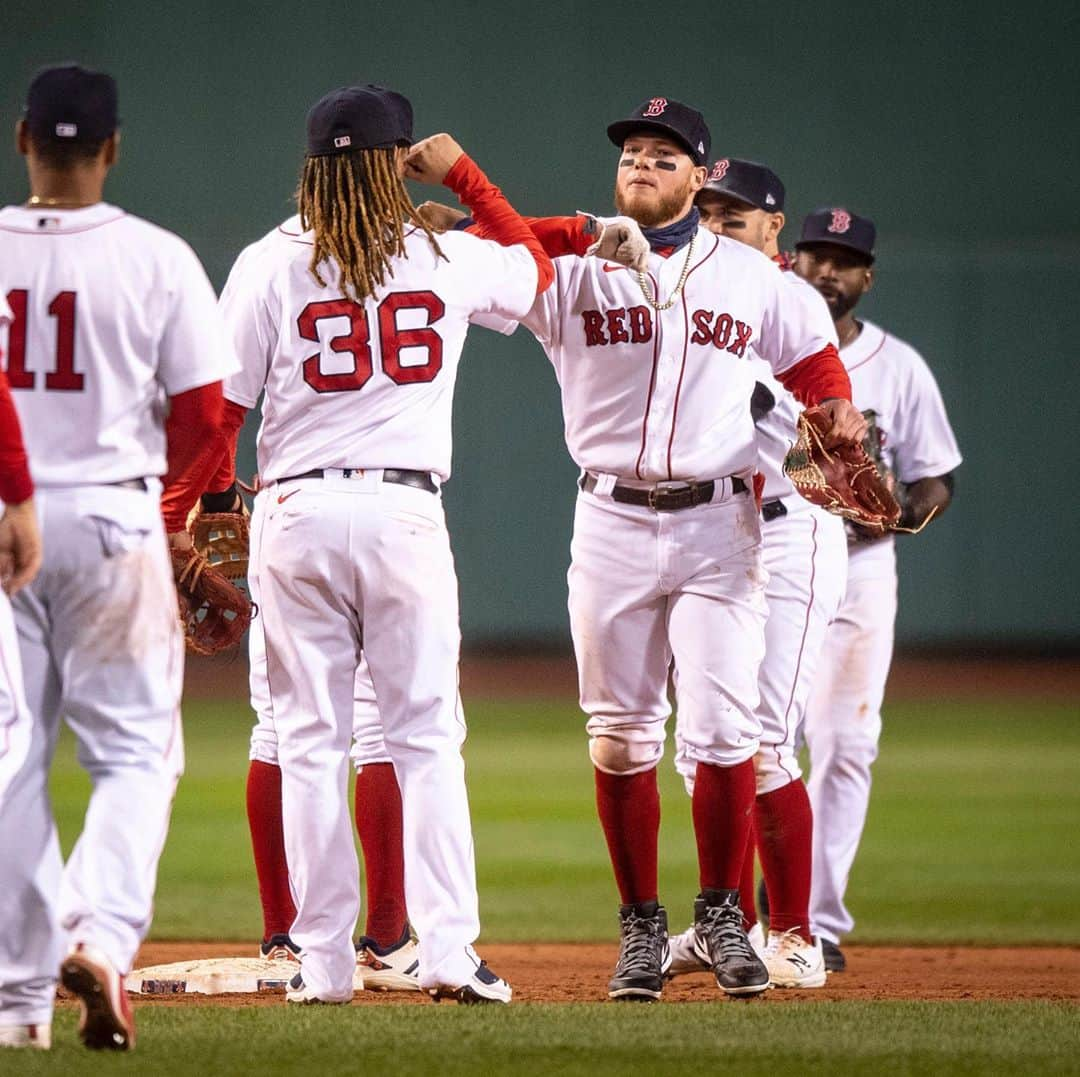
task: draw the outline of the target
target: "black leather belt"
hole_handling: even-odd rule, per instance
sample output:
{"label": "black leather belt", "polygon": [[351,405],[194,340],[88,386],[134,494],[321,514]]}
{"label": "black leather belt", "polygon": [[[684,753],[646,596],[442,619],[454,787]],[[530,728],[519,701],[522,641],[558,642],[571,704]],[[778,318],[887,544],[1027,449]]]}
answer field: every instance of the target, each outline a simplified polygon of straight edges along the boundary
{"label": "black leather belt", "polygon": [[[429,472],[403,469],[382,469],[382,481],[388,483],[408,486],[423,490],[432,494],[437,494],[439,489],[432,479]],[[321,479],[325,477],[324,469],[313,469],[304,473],[283,478],[277,481],[280,483],[304,479]],[[354,473],[361,473],[366,469],[356,468],[342,468],[342,477],[348,478]]]}
{"label": "black leather belt", "polygon": [[786,516],[788,511],[782,500],[776,499],[764,503],[761,510],[762,516],[764,521],[768,522],[781,517]]}
{"label": "black leather belt", "polygon": [[[689,482],[657,486],[645,489],[616,485],[611,489],[610,496],[616,502],[652,508],[656,511],[676,511],[696,506],[711,501],[714,495],[717,480],[708,480],[703,482]],[[599,480],[594,474],[586,472],[579,481],[580,488],[586,492],[594,492]],[[732,494],[746,493],[749,488],[740,477],[730,477]]]}
{"label": "black leather belt", "polygon": [[114,487],[145,492],[149,489],[146,479],[142,477],[105,484]]}

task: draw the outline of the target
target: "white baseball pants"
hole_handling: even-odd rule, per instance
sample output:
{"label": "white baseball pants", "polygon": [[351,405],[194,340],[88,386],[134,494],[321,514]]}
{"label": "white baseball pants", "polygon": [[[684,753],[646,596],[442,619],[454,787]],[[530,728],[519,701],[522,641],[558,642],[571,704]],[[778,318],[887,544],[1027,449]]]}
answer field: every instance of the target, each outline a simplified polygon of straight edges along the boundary
{"label": "white baseball pants", "polygon": [[821,670],[807,708],[804,735],[810,758],[811,775],[807,784],[814,815],[813,865],[810,912],[813,933],[836,943],[855,923],[844,903],[846,888],[867,815],[871,784],[871,766],[876,758],[882,725],[881,708],[892,655],[897,601],[897,579],[892,577],[850,580],[841,610],[827,634]]}
{"label": "white baseball pants", "polygon": [[727,481],[712,502],[671,513],[614,502],[611,497],[580,491],[577,502],[569,574],[569,613],[579,673],[581,707],[589,716],[590,754],[595,767],[612,774],[635,774],[654,768],[663,755],[666,721],[671,712],[667,689],[669,668],[674,657],[679,724],[687,760],[732,767],[756,754],[759,734],[757,672],[764,648],[766,575],[760,561],[760,533],[754,500],[747,494],[729,495]]}
{"label": "white baseball pants", "polygon": [[420,987],[465,983],[477,966],[470,948],[479,931],[471,828],[461,752],[466,730],[458,699],[459,626],[456,577],[440,498],[422,490],[384,482],[378,470],[349,477],[296,480],[271,487],[254,554],[265,638],[268,683],[282,775],[284,837],[297,914],[290,934],[301,949],[304,982],[320,997],[349,996],[356,962],[351,934],[359,911],[358,866],[346,793],[355,679],[363,647],[380,705],[386,743],[402,792],[406,901],[420,940]]}
{"label": "white baseball pants", "polygon": [[[0,805],[0,868],[5,876],[0,892],[0,998],[5,1022],[48,1022],[61,956],[68,942],[84,941],[101,949],[121,972],[128,971],[150,924],[158,861],[166,836],[175,786],[184,764],[179,709],[183,664],[183,646],[159,503],[160,487],[155,481],[146,492],[107,486],[38,489],[36,498],[44,541],[45,563],[36,581],[17,595],[13,602],[32,730],[20,749],[3,756]],[[79,760],[94,786],[81,834],[63,871],[48,792],[48,773],[62,718],[75,733]]]}
{"label": "white baseball pants", "polygon": [[[796,750],[797,735],[820,662],[827,629],[838,611],[847,581],[847,543],[841,519],[808,506],[799,505],[785,516],[761,522],[763,563],[769,576],[765,591],[768,615],[765,631],[765,654],[757,676],[760,699],[757,712],[762,728],[759,750],[755,756],[756,795],[772,792],[802,777]],[[676,766],[692,796],[696,762],[686,756],[680,723],[676,729]]]}
{"label": "white baseball pants", "polygon": [[[262,618],[255,616],[248,634],[250,703],[257,719],[251,735],[249,759],[278,766],[278,739],[266,676],[266,653]],[[361,656],[354,683],[354,700],[353,737],[349,755],[358,773],[363,766],[392,762],[383,737],[381,719],[366,659]],[[261,492],[255,499],[250,522],[252,549],[258,546],[258,533],[268,502],[278,495]],[[248,576],[249,593],[257,608],[260,604],[257,566],[251,564]]]}

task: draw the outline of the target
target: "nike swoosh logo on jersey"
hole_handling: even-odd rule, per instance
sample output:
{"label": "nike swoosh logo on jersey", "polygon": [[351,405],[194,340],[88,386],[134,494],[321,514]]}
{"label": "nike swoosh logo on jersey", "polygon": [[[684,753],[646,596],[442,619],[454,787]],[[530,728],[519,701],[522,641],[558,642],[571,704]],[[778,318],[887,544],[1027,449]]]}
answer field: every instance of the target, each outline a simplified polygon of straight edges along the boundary
{"label": "nike swoosh logo on jersey", "polygon": [[277,502],[279,505],[282,504],[291,497],[300,492],[300,490],[298,489],[292,491],[287,494],[283,495],[279,495],[277,498]]}
{"label": "nike swoosh logo on jersey", "polygon": [[609,265],[605,263],[602,268],[605,273],[608,273],[623,269],[626,267],[619,265]]}

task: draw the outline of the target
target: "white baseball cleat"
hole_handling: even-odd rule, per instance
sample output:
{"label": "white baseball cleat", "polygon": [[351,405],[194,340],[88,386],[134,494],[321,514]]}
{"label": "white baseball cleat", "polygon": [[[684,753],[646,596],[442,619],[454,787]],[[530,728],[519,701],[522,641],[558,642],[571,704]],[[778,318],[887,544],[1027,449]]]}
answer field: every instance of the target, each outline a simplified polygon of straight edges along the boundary
{"label": "white baseball cleat", "polygon": [[419,991],[418,973],[419,965],[419,955],[418,946],[406,927],[401,938],[390,947],[382,948],[371,937],[363,936],[356,943],[357,966],[354,987],[358,989],[380,991]]}
{"label": "white baseball cleat", "polygon": [[297,972],[294,977],[290,980],[286,989],[286,1003],[316,1005],[346,1005],[352,1002],[352,991],[345,995],[327,997],[318,994],[303,981],[302,972]]}
{"label": "white baseball cleat", "polygon": [[773,986],[781,988],[817,988],[825,985],[827,976],[820,938],[811,944],[798,934],[797,928],[782,933],[770,932],[763,956]]}
{"label": "white baseball cleat", "polygon": [[48,1050],[51,1046],[51,1026],[47,1024],[16,1024],[14,1025],[0,1025],[0,1048],[25,1048],[41,1050]]}
{"label": "white baseball cleat", "polygon": [[463,1004],[485,1004],[489,1003],[510,1004],[512,997],[512,987],[490,970],[485,962],[481,962],[473,974],[465,983],[456,985],[440,984],[427,990],[436,1003],[444,999],[452,999]]}
{"label": "white baseball cleat", "polygon": [[299,961],[300,950],[287,934],[276,934],[260,943],[259,956],[263,959],[273,961]]}
{"label": "white baseball cleat", "polygon": [[134,1018],[122,978],[105,954],[92,945],[77,942],[71,949],[61,965],[61,982],[66,989],[80,999],[81,1009],[78,1033],[85,1046],[92,1049],[129,1050],[134,1048],[136,1039]]}
{"label": "white baseball cleat", "polygon": [[668,977],[700,972],[711,972],[711,966],[702,959],[697,950],[697,940],[694,925],[690,925],[683,933],[669,938],[669,949],[671,957],[671,962],[667,972]]}
{"label": "white baseball cleat", "polygon": [[764,960],[767,944],[762,924],[758,920],[747,933],[748,940],[751,946],[759,957]]}

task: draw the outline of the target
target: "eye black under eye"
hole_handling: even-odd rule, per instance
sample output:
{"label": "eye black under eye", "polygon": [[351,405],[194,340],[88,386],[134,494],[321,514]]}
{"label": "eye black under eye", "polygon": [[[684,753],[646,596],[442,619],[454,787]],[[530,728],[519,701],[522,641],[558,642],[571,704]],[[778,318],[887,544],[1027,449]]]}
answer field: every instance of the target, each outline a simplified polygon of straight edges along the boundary
{"label": "eye black under eye", "polygon": [[657,168],[669,171],[677,171],[677,165],[673,162],[665,160],[656,160],[656,166]]}

